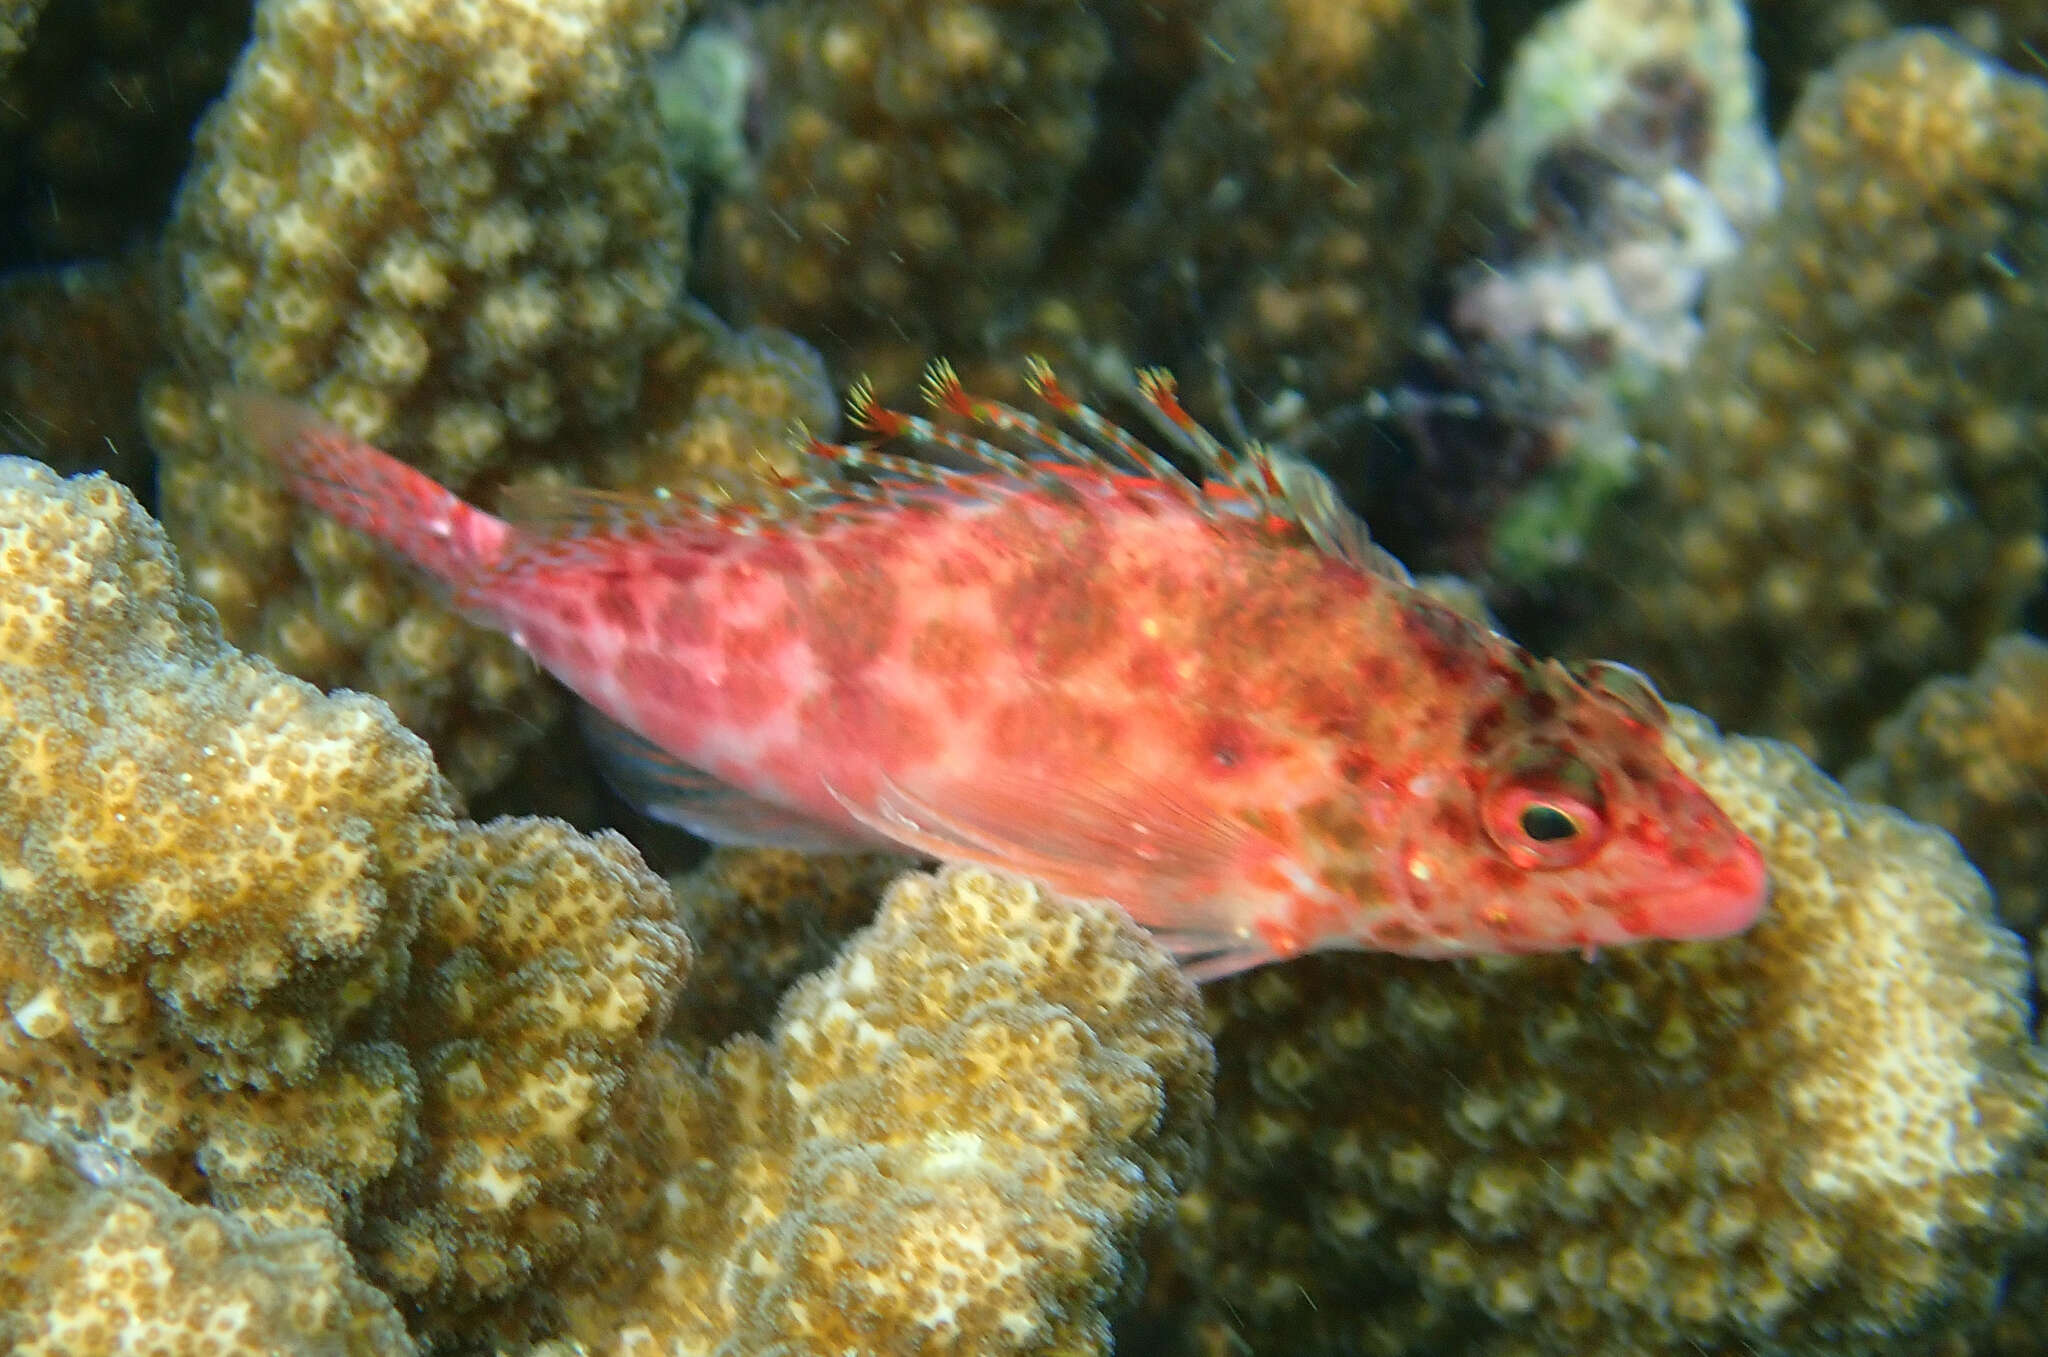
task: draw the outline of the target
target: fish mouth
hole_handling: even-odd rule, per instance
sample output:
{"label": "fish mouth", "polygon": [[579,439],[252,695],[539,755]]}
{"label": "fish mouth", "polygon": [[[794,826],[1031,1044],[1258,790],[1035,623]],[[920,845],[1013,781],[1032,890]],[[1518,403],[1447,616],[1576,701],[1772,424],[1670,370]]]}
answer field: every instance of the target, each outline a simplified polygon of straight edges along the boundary
{"label": "fish mouth", "polygon": [[1739,841],[1712,871],[1678,888],[1658,895],[1653,903],[1656,936],[1672,940],[1704,940],[1724,938],[1744,931],[1754,923],[1768,902],[1770,890],[1769,872],[1759,849],[1746,838]]}

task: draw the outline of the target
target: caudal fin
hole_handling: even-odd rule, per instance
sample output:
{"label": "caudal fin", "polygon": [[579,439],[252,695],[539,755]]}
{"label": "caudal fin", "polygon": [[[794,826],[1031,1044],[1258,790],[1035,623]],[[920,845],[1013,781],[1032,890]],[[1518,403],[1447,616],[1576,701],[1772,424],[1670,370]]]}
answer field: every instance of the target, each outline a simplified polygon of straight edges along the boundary
{"label": "caudal fin", "polygon": [[507,523],[464,501],[423,473],[325,421],[304,406],[269,393],[240,390],[228,394],[229,419],[253,448],[280,468],[296,497],[383,543],[445,583],[458,588],[501,559],[512,530]]}

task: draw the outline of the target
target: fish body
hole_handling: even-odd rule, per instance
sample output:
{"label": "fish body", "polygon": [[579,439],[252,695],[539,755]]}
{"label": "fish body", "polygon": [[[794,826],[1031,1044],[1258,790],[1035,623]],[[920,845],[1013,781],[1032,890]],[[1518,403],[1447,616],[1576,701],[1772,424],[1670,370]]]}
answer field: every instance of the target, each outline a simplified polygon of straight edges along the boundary
{"label": "fish body", "polygon": [[1643,939],[1716,937],[1746,928],[1764,904],[1767,878],[1757,849],[1663,753],[1655,695],[1618,668],[1574,676],[1432,600],[1369,543],[1312,472],[1257,456],[1229,463],[1156,381],[1145,389],[1212,474],[1200,487],[1040,376],[1043,394],[1096,437],[1084,444],[1017,410],[968,397],[942,369],[933,384],[937,404],[1025,443],[1025,456],[857,397],[856,417],[873,432],[933,446],[965,469],[946,470],[818,443],[829,477],[741,507],[584,494],[501,518],[465,502],[416,471],[277,400],[241,397],[243,423],[307,501],[387,544],[438,579],[465,612],[503,630],[598,711],[597,733],[623,786],[654,811],[715,839],[826,849],[891,844],[1025,873],[1067,894],[1116,900],[1207,978],[1322,946],[1358,947],[1427,956],[1579,949]]}

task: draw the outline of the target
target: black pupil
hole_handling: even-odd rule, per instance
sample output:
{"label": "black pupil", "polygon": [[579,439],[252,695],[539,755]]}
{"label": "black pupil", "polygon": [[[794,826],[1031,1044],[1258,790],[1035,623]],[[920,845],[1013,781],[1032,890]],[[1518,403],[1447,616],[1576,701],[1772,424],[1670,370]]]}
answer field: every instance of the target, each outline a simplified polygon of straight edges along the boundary
{"label": "black pupil", "polygon": [[1577,825],[1571,816],[1551,804],[1530,804],[1522,810],[1519,821],[1522,832],[1531,840],[1539,842],[1554,842],[1571,838],[1578,832]]}

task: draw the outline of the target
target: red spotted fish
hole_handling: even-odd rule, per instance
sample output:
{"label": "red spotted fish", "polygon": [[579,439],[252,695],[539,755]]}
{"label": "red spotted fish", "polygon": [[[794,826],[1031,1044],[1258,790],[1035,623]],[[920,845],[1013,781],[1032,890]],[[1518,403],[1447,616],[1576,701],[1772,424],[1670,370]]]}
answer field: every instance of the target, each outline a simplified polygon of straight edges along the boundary
{"label": "red spotted fish", "polygon": [[1140,374],[1147,411],[1192,473],[1069,396],[1041,363],[1030,374],[1046,416],[968,394],[942,363],[928,374],[932,418],[886,408],[857,387],[849,404],[863,444],[810,443],[811,474],[702,498],[508,492],[494,516],[399,461],[275,397],[238,394],[237,420],[305,501],[385,544],[437,580],[463,612],[505,632],[592,707],[595,738],[615,784],[654,814],[712,840],[828,851],[893,846],[1018,872],[1069,895],[1113,899],[1207,979],[1316,948],[1349,947],[1437,957],[1725,936],[1748,927],[1766,903],[1767,876],[1759,851],[1663,752],[1663,706],[1632,670],[1544,662],[1419,590],[1313,469],[1266,449],[1229,450],[1186,414],[1164,373]]}

